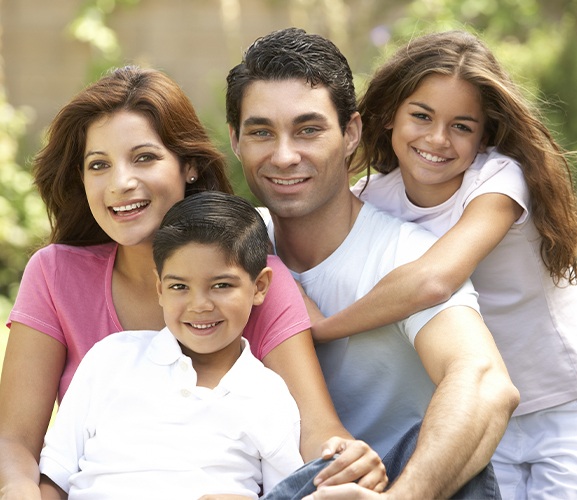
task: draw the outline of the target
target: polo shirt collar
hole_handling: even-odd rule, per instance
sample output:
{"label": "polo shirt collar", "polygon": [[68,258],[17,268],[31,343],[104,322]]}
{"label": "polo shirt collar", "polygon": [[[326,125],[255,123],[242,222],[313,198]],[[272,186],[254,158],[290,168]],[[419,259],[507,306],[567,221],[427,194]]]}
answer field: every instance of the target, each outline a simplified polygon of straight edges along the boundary
{"label": "polo shirt collar", "polygon": [[[255,380],[259,380],[262,376],[261,370],[263,369],[262,363],[254,357],[250,350],[249,342],[243,337],[241,341],[242,350],[241,354],[235,363],[231,368],[223,377],[218,385],[214,390],[220,392],[230,392],[241,396],[252,397],[259,394],[258,389],[255,389]],[[147,356],[155,364],[168,366],[178,362],[184,355],[177,340],[167,327],[161,330],[153,337],[147,350]]]}

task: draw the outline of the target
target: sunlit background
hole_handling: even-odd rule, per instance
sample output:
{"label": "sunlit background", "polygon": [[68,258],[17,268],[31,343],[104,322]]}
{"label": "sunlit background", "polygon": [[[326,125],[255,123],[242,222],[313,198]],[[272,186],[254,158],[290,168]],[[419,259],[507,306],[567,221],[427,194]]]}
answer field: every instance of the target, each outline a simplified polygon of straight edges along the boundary
{"label": "sunlit background", "polygon": [[0,365],[8,333],[4,325],[15,296],[22,271],[31,251],[41,243],[48,230],[44,209],[31,184],[30,159],[41,144],[45,128],[59,108],[86,84],[96,79],[109,67],[132,63],[162,69],[178,82],[190,97],[215,141],[230,158],[231,175],[238,194],[250,198],[236,160],[230,155],[224,118],[224,98],[225,78],[229,69],[240,61],[243,50],[257,37],[279,28],[295,26],[330,37],[349,59],[360,93],[367,77],[386,54],[409,37],[433,30],[456,28],[470,29],[481,35],[518,82],[523,84],[531,98],[541,103],[544,116],[562,144],[569,149],[577,149],[577,0],[417,0],[413,1],[383,0],[85,0],[0,0],[0,319]]}

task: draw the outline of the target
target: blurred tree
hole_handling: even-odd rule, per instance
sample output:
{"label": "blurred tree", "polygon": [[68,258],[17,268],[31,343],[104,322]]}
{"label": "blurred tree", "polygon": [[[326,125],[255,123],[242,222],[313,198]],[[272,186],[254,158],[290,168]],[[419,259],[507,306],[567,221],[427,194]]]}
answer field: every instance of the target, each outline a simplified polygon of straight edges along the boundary
{"label": "blurred tree", "polygon": [[22,270],[29,256],[29,249],[37,244],[49,228],[43,205],[36,194],[29,172],[22,164],[22,159],[18,157],[19,142],[24,136],[28,119],[28,112],[26,108],[16,109],[8,103],[5,91],[2,52],[2,41],[0,37],[0,316],[5,319],[16,293]]}

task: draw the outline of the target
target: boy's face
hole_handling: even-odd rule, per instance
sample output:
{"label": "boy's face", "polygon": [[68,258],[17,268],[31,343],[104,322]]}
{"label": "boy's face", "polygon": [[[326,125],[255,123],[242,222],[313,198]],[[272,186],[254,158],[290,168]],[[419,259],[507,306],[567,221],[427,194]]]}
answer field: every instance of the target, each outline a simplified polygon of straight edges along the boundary
{"label": "boy's face", "polygon": [[211,354],[215,353],[235,359],[239,356],[240,337],[247,322],[253,305],[259,305],[264,300],[271,274],[270,268],[265,268],[254,281],[242,267],[227,263],[223,252],[217,245],[211,244],[190,243],[178,249],[165,261],[162,274],[157,281],[157,289],[166,324],[181,346],[183,353],[194,359],[201,355]]}
{"label": "boy's face", "polygon": [[339,200],[349,190],[346,159],[355,149],[360,138],[360,119],[354,115],[343,134],[339,124],[338,115],[327,88],[323,86],[312,87],[304,80],[290,79],[278,81],[255,81],[247,87],[242,99],[239,136],[230,127],[230,136],[232,149],[241,161],[248,185],[257,198],[277,216],[295,218],[306,216],[324,209]]}

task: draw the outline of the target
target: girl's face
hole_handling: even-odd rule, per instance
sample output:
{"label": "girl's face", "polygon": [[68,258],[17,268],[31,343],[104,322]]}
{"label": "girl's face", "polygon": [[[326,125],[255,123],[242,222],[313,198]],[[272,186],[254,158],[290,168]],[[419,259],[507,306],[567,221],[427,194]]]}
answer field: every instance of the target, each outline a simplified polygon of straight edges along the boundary
{"label": "girl's face", "polygon": [[392,125],[392,143],[395,154],[398,158],[402,176],[409,199],[418,206],[432,206],[442,203],[453,195],[460,187],[465,170],[470,166],[478,152],[484,149],[484,129],[485,121],[479,89],[470,83],[453,76],[430,75],[424,79],[413,94],[403,101],[396,112]]}
{"label": "girl's face", "polygon": [[85,191],[91,211],[97,222],[110,237],[121,245],[137,245],[141,243],[150,243],[164,216],[172,205],[183,198],[186,180],[197,175],[193,167],[181,165],[178,157],[166,148],[156,132],[144,116],[136,112],[120,111],[97,120],[88,127],[83,166]]}

